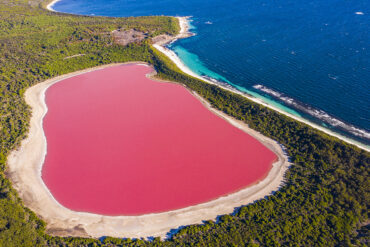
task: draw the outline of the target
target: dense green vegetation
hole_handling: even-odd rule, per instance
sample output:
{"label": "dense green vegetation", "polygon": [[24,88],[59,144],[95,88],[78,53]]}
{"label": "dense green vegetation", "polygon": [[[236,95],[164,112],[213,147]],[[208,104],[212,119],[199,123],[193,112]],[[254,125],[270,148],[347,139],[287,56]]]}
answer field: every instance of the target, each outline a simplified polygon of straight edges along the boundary
{"label": "dense green vegetation", "polygon": [[[148,33],[152,36],[164,33],[174,34],[179,31],[175,19],[168,17],[113,18],[75,16],[64,14],[51,13],[40,8],[41,1],[13,0],[0,0],[0,202],[0,246],[123,246],[182,246],[186,245],[203,246],[282,246],[286,245],[299,246],[303,245],[336,246],[369,246],[369,222],[368,218],[369,198],[369,170],[370,154],[248,100],[242,97],[185,75],[178,70],[171,61],[150,46],[150,40],[124,47],[112,44],[110,32],[116,28],[129,29],[134,28]],[[239,208],[231,215],[220,216],[217,222],[210,221],[197,225],[182,228],[167,241],[161,242],[156,238],[151,241],[109,238],[100,240],[92,239],[51,237],[44,232],[45,224],[32,212],[25,208],[6,176],[6,158],[10,151],[18,146],[27,133],[31,113],[23,98],[23,93],[29,86],[54,76],[94,66],[116,62],[140,61],[152,63],[157,70],[159,78],[181,82],[188,88],[195,91],[206,99],[216,108],[246,122],[249,126],[278,141],[285,146],[294,164],[286,174],[286,185],[273,195],[250,205]],[[86,54],[83,56],[64,59],[75,54]]]}

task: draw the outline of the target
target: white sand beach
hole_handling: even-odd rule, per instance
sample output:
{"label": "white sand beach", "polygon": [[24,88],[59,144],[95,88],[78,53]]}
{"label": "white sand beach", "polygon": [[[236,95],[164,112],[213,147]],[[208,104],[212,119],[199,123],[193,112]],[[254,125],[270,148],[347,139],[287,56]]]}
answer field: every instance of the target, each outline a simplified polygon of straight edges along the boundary
{"label": "white sand beach", "polygon": [[[45,103],[45,92],[50,86],[67,78],[112,66],[117,66],[121,64],[112,64],[75,72],[47,80],[28,89],[25,93],[25,100],[32,109],[32,114],[29,133],[27,138],[23,140],[20,148],[12,152],[8,160],[8,169],[7,174],[25,205],[33,211],[47,223],[46,228],[48,233],[60,236],[67,236],[98,237],[105,236],[139,238],[153,236],[165,237],[170,230],[187,225],[201,223],[205,220],[214,220],[219,215],[231,213],[238,207],[251,203],[268,195],[279,189],[284,184],[284,175],[290,164],[284,151],[278,143],[249,128],[246,124],[210,107],[209,103],[195,93],[191,92],[197,98],[210,110],[236,127],[251,135],[275,153],[278,157],[278,161],[274,163],[266,178],[255,184],[237,192],[212,201],[189,207],[168,212],[135,216],[106,216],[83,212],[72,211],[59,204],[54,198],[45,185],[41,177],[41,172],[47,149],[47,144],[42,125],[43,118],[47,112],[47,107]],[[183,71],[208,83],[214,83],[195,74],[182,63],[175,53],[165,47],[165,44],[154,44],[156,48],[167,56]],[[253,101],[268,107],[329,134],[351,143],[350,141],[328,130],[266,104],[260,100],[240,93],[244,96]],[[181,32],[175,39],[189,36],[187,18],[179,17]],[[228,90],[239,93],[229,88],[222,87]]]}
{"label": "white sand beach", "polygon": [[48,4],[47,4],[46,8],[50,11],[56,12],[53,8],[53,6],[58,2],[62,0],[54,0],[52,1]]}
{"label": "white sand beach", "polygon": [[[327,134],[338,138],[346,142],[354,145],[366,151],[370,152],[370,148],[363,144],[341,135],[335,132],[311,122],[303,118],[296,116],[264,102],[260,99],[248,95],[235,89],[230,88],[207,79],[196,74],[187,67],[174,52],[166,47],[166,44],[154,44],[153,46],[173,61],[177,66],[180,70],[189,75],[199,79],[207,83],[213,84],[218,86],[224,89],[232,92],[237,93],[259,104],[263,105],[280,113],[290,117],[298,121],[306,124]],[[178,17],[181,29],[180,34],[175,37],[174,40],[179,39],[185,37],[189,37],[189,30],[188,17]]]}

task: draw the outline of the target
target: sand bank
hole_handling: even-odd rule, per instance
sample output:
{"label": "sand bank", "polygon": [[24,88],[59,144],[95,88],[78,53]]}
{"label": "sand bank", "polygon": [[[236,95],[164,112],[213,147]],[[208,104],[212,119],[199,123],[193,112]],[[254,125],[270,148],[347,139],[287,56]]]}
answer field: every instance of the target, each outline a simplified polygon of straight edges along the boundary
{"label": "sand bank", "polygon": [[53,6],[58,2],[62,0],[54,0],[52,1],[48,4],[47,3],[46,9],[48,9],[50,11],[56,12],[53,8]]}
{"label": "sand bank", "polygon": [[207,83],[213,84],[223,88],[224,89],[232,92],[237,93],[259,104],[263,105],[280,113],[290,117],[298,121],[306,124],[325,133],[338,138],[350,144],[352,144],[366,151],[370,152],[370,148],[367,146],[349,138],[343,136],[337,133],[326,128],[320,126],[305,119],[286,112],[259,99],[237,90],[230,87],[225,87],[225,86],[207,79],[196,74],[187,67],[179,58],[176,53],[166,47],[166,44],[178,39],[183,38],[189,37],[189,30],[188,17],[178,17],[181,29],[180,33],[177,36],[173,37],[173,41],[169,41],[165,44],[159,43],[154,44],[153,46],[173,61],[178,67],[182,71],[187,74],[191,76],[199,79]]}
{"label": "sand bank", "polygon": [[97,237],[106,236],[140,238],[138,237],[158,236],[165,237],[170,230],[186,225],[201,223],[205,220],[213,220],[219,215],[230,213],[236,208],[262,198],[279,189],[283,182],[284,173],[289,165],[287,158],[279,144],[251,129],[243,123],[235,120],[220,112],[210,108],[209,104],[197,95],[193,93],[206,106],[217,115],[223,118],[236,127],[253,136],[271,150],[278,156],[278,161],[274,163],[272,168],[265,179],[254,185],[234,193],[206,203],[168,212],[135,216],[106,216],[82,212],[75,212],[64,207],[57,202],[46,187],[41,177],[41,171],[45,158],[47,147],[46,140],[42,126],[43,118],[48,110],[45,101],[45,91],[53,84],[70,77],[111,66],[117,66],[113,64],[76,72],[57,77],[38,84],[28,89],[25,94],[25,99],[32,109],[32,115],[30,123],[30,131],[27,138],[23,141],[20,148],[12,152],[9,158],[7,174],[26,206],[32,210],[47,223],[46,228],[48,233],[61,236],[82,236]]}

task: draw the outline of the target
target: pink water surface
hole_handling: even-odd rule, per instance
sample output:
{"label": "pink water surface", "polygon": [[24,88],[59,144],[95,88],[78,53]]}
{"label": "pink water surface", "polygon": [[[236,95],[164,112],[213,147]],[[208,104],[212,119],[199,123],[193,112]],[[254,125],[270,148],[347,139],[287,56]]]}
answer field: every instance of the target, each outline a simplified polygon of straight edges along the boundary
{"label": "pink water surface", "polygon": [[172,210],[202,203],[239,190],[260,180],[266,176],[276,158],[275,154],[253,138],[212,113],[183,87],[175,84],[158,82],[150,80],[145,75],[153,70],[144,65],[124,65],[107,68],[66,79],[50,87],[46,93],[46,101],[48,108],[43,124],[47,140],[47,153],[42,172],[42,178],[57,201],[69,209],[108,215],[135,215]]}

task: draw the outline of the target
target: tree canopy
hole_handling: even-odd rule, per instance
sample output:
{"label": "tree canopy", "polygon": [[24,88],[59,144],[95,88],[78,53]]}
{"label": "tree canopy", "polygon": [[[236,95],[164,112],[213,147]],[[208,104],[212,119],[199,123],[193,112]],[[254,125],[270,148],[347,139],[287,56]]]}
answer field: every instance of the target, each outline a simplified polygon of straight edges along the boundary
{"label": "tree canopy", "polygon": [[[253,102],[243,97],[184,74],[166,57],[151,46],[150,38],[160,34],[175,34],[180,30],[177,21],[174,17],[139,17],[117,18],[78,16],[51,12],[42,8],[46,2],[39,0],[0,0],[0,176],[0,246],[183,246],[313,246],[369,246],[369,181],[368,177],[370,157],[369,153]],[[220,216],[217,220],[198,225],[186,226],[176,231],[165,241],[155,238],[150,241],[142,239],[120,239],[108,237],[97,239],[49,236],[45,231],[45,223],[31,211],[25,207],[6,176],[6,161],[10,151],[18,147],[27,134],[31,112],[24,100],[23,94],[27,88],[48,78],[98,65],[130,61],[141,61],[150,63],[156,68],[159,78],[176,81],[205,98],[214,107],[246,123],[252,128],[284,145],[294,165],[286,173],[284,186],[274,194],[252,204],[239,207],[233,214]],[[123,46],[112,43],[111,32],[116,29],[127,30],[132,29],[148,33],[148,37],[142,41]],[[72,56],[84,53],[84,56]]]}

